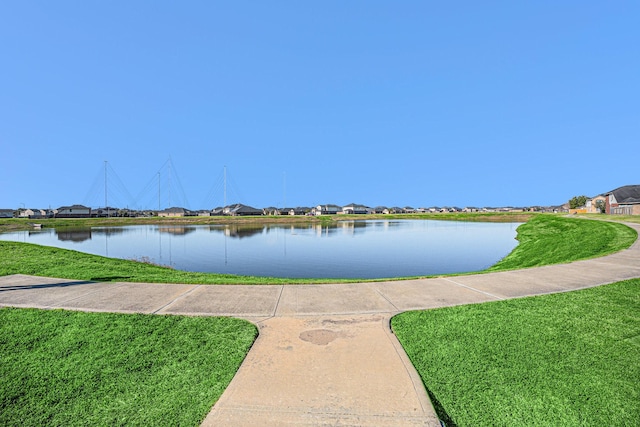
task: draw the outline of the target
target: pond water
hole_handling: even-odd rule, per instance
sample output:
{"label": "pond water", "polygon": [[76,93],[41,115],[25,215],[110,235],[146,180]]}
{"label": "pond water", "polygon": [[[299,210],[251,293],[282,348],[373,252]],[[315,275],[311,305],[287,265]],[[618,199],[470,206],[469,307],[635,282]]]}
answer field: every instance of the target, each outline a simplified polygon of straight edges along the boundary
{"label": "pond water", "polygon": [[0,234],[0,239],[52,246],[116,258],[144,260],[182,270],[262,276],[301,278],[379,278],[416,276],[477,271],[487,268],[506,256],[516,245],[516,228],[521,223],[491,223],[427,220],[357,220],[336,222],[330,225],[310,224],[277,224],[184,226],[180,225],[148,225],[117,227],[97,227],[81,229],[48,229]]}

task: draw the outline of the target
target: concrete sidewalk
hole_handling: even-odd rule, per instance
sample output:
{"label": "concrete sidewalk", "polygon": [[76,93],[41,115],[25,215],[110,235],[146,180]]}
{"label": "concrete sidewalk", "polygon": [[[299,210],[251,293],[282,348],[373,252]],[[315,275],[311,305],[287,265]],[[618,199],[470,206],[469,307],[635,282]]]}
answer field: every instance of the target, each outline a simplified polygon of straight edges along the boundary
{"label": "concrete sidewalk", "polygon": [[[230,316],[248,319],[259,326],[260,335],[230,385],[205,420],[204,425],[248,426],[257,424],[267,426],[361,426],[440,426],[421,381],[389,327],[389,317],[404,311],[482,302],[580,289],[640,276],[640,244],[637,240],[630,249],[605,257],[566,264],[506,272],[427,279],[353,284],[272,286],[182,285],[131,283],[98,283],[18,275],[0,277],[0,306],[51,308],[110,312]],[[640,224],[628,225],[640,231]]]}

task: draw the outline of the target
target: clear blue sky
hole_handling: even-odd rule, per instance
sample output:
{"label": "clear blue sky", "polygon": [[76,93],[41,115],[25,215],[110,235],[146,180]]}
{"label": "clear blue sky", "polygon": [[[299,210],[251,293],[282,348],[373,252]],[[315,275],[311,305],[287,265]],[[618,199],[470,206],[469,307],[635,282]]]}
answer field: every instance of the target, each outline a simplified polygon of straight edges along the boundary
{"label": "clear blue sky", "polygon": [[170,204],[197,209],[223,205],[223,170],[227,171],[227,203],[240,202],[257,207],[360,203],[370,206],[517,206],[562,204],[575,195],[594,195],[628,184],[640,184],[640,1],[470,1],[448,2],[416,1],[126,1],[5,1],[0,6],[0,208],[56,207],[73,204],[104,205],[104,169],[107,176],[108,204],[153,207]]}

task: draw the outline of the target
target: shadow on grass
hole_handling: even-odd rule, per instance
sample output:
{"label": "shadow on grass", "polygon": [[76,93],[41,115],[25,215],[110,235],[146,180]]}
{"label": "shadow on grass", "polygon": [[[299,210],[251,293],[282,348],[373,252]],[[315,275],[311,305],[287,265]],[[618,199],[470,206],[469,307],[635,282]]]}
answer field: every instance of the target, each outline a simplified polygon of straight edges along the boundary
{"label": "shadow on grass", "polygon": [[433,405],[437,415],[443,427],[457,427],[457,424],[453,421],[435,395],[425,384],[425,388],[430,399]]}
{"label": "shadow on grass", "polygon": [[105,276],[103,277],[93,277],[89,280],[96,282],[101,282],[99,281],[105,282],[116,281],[118,280],[129,279],[133,276]]}

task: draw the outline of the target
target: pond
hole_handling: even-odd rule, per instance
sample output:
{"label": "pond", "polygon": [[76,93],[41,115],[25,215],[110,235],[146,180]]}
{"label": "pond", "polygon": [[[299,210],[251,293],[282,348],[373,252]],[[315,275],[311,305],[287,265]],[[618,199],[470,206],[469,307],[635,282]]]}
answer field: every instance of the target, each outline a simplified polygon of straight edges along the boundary
{"label": "pond", "polygon": [[181,270],[259,276],[302,278],[381,278],[419,276],[477,271],[490,267],[512,251],[516,244],[516,229],[520,223],[492,223],[428,220],[357,220],[353,221],[339,221],[329,224],[264,224],[242,225],[237,224],[194,226],[172,225],[143,225],[139,226],[47,229],[0,234],[0,240],[18,241],[69,249],[109,257],[147,261]]}

